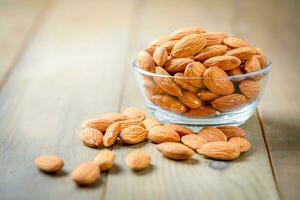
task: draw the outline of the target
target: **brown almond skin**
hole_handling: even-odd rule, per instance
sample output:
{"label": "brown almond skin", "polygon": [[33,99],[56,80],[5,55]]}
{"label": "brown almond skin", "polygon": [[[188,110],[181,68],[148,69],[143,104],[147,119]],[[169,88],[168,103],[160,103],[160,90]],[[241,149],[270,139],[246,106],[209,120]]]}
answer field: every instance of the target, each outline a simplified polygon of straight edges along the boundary
{"label": "brown almond skin", "polygon": [[218,141],[216,142],[212,142],[204,144],[201,148],[197,149],[197,152],[208,158],[219,160],[233,160],[239,157],[240,154],[240,150],[238,146],[234,144],[228,142],[222,141]]}
{"label": "brown almond skin", "polygon": [[248,151],[251,147],[251,143],[246,139],[242,137],[231,137],[228,142],[230,143],[237,144],[235,145],[239,146],[241,154],[242,153]]}
{"label": "brown almond skin", "polygon": [[151,128],[148,133],[148,137],[151,141],[155,143],[172,142],[178,142],[180,141],[180,137],[179,135],[173,128],[165,126],[157,126],[152,128]]}
{"label": "brown almond skin", "polygon": [[220,127],[216,127],[220,130],[226,135],[229,140],[232,137],[245,137],[246,135],[246,133],[242,128],[234,126],[218,126]]}
{"label": "brown almond skin", "polygon": [[[242,75],[243,73],[242,69],[240,68],[242,67],[237,67],[237,68],[227,71],[228,76],[233,76]],[[239,82],[245,79],[243,78],[231,78],[231,81],[235,82]]]}
{"label": "brown almond skin", "polygon": [[261,68],[259,61],[254,57],[251,58],[245,62],[245,66],[244,69],[246,73],[254,72],[255,71],[259,71]]}
{"label": "brown almond skin", "polygon": [[192,118],[211,117],[215,115],[219,115],[221,113],[212,107],[208,107],[204,106],[206,107],[201,107],[197,109],[191,109],[183,114],[185,117]]}
{"label": "brown almond skin", "polygon": [[113,122],[113,121],[106,119],[100,118],[97,118],[93,119],[89,119],[83,122],[82,124],[82,128],[93,128],[98,130],[102,132],[102,133],[105,132],[109,125],[110,126]]}
{"label": "brown almond skin", "polygon": [[151,160],[151,156],[150,158],[149,154],[142,150],[137,150],[130,152],[125,158],[125,164],[130,168],[133,170],[137,170],[136,171],[145,169],[146,168],[150,165]]}
{"label": "brown almond skin", "polygon": [[37,167],[42,171],[48,173],[52,173],[60,171],[63,168],[64,164],[63,160],[59,157],[54,155],[42,155],[38,157],[37,157],[34,162]]}
{"label": "brown almond skin", "polygon": [[120,113],[108,113],[104,115],[103,114],[102,119],[107,119],[107,120],[115,122],[124,120],[128,119],[126,116]]}
{"label": "brown almond skin", "polygon": [[85,145],[89,147],[98,147],[102,145],[103,140],[103,136],[102,132],[96,129],[92,128],[83,128],[80,132],[80,138]]}
{"label": "brown almond skin", "polygon": [[144,111],[142,109],[138,108],[131,107],[126,109],[125,109],[122,114],[123,114],[129,119],[137,119],[141,121],[145,119],[146,115]]}
{"label": "brown almond skin", "polygon": [[188,64],[192,62],[193,62],[193,60],[189,58],[174,58],[169,60],[165,63],[164,68],[164,69],[170,73],[172,73],[183,72]]}
{"label": "brown almond skin", "polygon": [[220,111],[225,112],[234,110],[239,108],[243,106],[247,103],[247,100],[245,96],[241,94],[230,94],[232,95],[228,95],[220,97],[216,99],[211,103],[214,108]]}
{"label": "brown almond skin", "polygon": [[152,99],[153,103],[157,105],[163,109],[180,114],[185,112],[187,111],[187,107],[177,99],[169,95],[153,95],[151,101]]}
{"label": "brown almond skin", "polygon": [[225,95],[232,94],[234,91],[234,86],[232,82],[228,79],[228,76],[225,71],[218,67],[210,67],[204,72],[203,77],[204,78],[203,82],[206,87],[213,92],[220,95]]}
{"label": "brown almond skin", "polygon": [[[173,78],[159,77],[155,77],[153,78],[157,85],[163,90],[167,93],[174,96],[182,96],[182,92],[180,87],[175,83]],[[164,75],[169,75],[169,73],[167,71],[160,67],[156,67],[155,71],[157,74]]]}
{"label": "brown almond skin", "polygon": [[201,79],[202,78],[204,73],[207,69],[204,65],[199,62],[193,62],[188,64],[184,72],[184,76],[186,77],[190,77],[197,78],[197,77],[200,79],[193,79],[189,80],[189,83],[194,86],[198,88],[204,87]]}
{"label": "brown almond skin", "polygon": [[141,51],[143,52],[140,52],[137,58],[137,63],[139,66],[141,68],[147,71],[154,72],[155,68],[155,64],[153,59],[151,55],[147,52],[145,51]]}
{"label": "brown almond skin", "polygon": [[166,124],[165,127],[169,127],[176,131],[179,135],[180,137],[191,134],[194,134],[192,130],[184,126],[176,124]]}
{"label": "brown almond skin", "polygon": [[121,126],[121,130],[125,129],[126,128],[131,126],[136,125],[143,127],[144,127],[143,122],[138,119],[130,119],[126,120],[120,121]]}
{"label": "brown almond skin", "polygon": [[205,33],[205,32],[202,28],[198,27],[185,27],[178,29],[174,31],[171,35],[171,39],[179,40],[180,39],[186,36],[194,33],[199,34]]}
{"label": "brown almond skin", "polygon": [[114,123],[108,127],[106,133],[104,135],[103,139],[103,143],[105,147],[108,147],[114,144],[118,136],[121,131],[121,122],[116,122]]}
{"label": "brown almond skin", "polygon": [[163,42],[161,45],[161,47],[164,47],[167,51],[168,54],[172,53],[171,52],[178,40],[170,40]]}
{"label": "brown almond skin", "polygon": [[182,73],[177,73],[173,76],[175,77],[174,80],[178,86],[182,88],[183,89],[188,90],[188,91],[196,93],[198,90],[198,88],[194,86],[189,83],[189,78],[184,78],[184,74]]}
{"label": "brown almond skin", "polygon": [[102,150],[101,150],[94,159],[94,161],[99,167],[101,171],[105,171],[109,170],[113,167],[115,158],[115,156],[114,152],[106,149]]}
{"label": "brown almond skin", "polygon": [[199,135],[195,134],[191,134],[187,135],[181,137],[181,142],[190,148],[194,150],[195,150],[199,148],[204,144],[208,142],[205,139]]}
{"label": "brown almond skin", "polygon": [[216,99],[218,96],[219,98],[219,95],[215,93],[212,92],[212,91],[205,89],[200,90],[197,94],[197,95],[199,98],[200,99],[203,101],[210,101]]}
{"label": "brown almond skin", "polygon": [[244,40],[233,37],[228,37],[224,39],[224,44],[231,48],[237,48],[249,46],[251,45],[245,41]]}
{"label": "brown almond skin", "polygon": [[225,134],[220,130],[216,128],[212,127],[206,127],[208,128],[204,128],[200,130],[199,134],[208,142],[223,141],[227,141],[227,138]]}
{"label": "brown almond skin", "polygon": [[163,66],[167,60],[168,54],[167,50],[164,47],[160,46],[161,47],[157,47],[154,52],[153,55],[153,59],[157,66]]}
{"label": "brown almond skin", "polygon": [[220,45],[223,44],[223,40],[228,37],[225,33],[221,32],[207,32],[209,33],[205,33],[204,36],[206,40],[206,46]]}
{"label": "brown almond skin", "polygon": [[144,127],[145,125],[146,130],[150,130],[151,128],[156,126],[160,126],[160,122],[156,119],[153,117],[148,117],[143,121]]}
{"label": "brown almond skin", "polygon": [[180,143],[170,142],[167,142],[163,143],[156,145],[158,150],[166,157],[170,159],[177,160],[185,160],[190,158],[194,155],[194,151],[186,146]]}
{"label": "brown almond skin", "polygon": [[246,96],[249,99],[254,99],[258,97],[260,90],[260,81],[258,80],[247,79],[242,81],[241,81],[239,85],[239,88],[242,94]]}
{"label": "brown almond skin", "polygon": [[144,79],[144,84],[143,84],[145,91],[147,94],[150,99],[151,97],[151,96],[155,95],[159,95],[166,94],[166,92],[159,87],[154,81],[152,78],[150,79]]}
{"label": "brown almond skin", "polygon": [[136,144],[140,142],[141,142],[146,139],[147,135],[147,130],[140,126],[134,125],[127,128],[123,129],[119,135],[120,138],[124,143],[129,144]]}
{"label": "brown almond skin", "polygon": [[224,55],[226,52],[228,48],[227,46],[223,45],[212,45],[214,46],[209,46],[205,48],[197,54],[194,58],[194,60],[203,62],[204,61],[212,57]]}
{"label": "brown almond skin", "polygon": [[78,167],[72,172],[71,177],[75,183],[76,182],[79,185],[86,186],[84,185],[89,185],[95,182],[100,175],[100,171],[99,167],[96,163],[92,162],[88,162],[82,164]]}
{"label": "brown almond skin", "polygon": [[207,67],[217,66],[226,71],[231,70],[237,67],[241,64],[241,60],[234,56],[224,55],[222,56],[216,56],[208,59],[203,62],[203,64]]}
{"label": "brown almond skin", "polygon": [[240,59],[241,60],[245,60],[249,59],[257,53],[256,48],[252,47],[242,47],[234,49],[233,49],[227,52],[225,55],[234,56]]}
{"label": "brown almond skin", "polygon": [[190,108],[196,109],[194,108],[200,108],[202,105],[202,101],[195,95],[197,94],[187,91],[182,91],[183,96],[177,98],[181,101],[181,102]]}

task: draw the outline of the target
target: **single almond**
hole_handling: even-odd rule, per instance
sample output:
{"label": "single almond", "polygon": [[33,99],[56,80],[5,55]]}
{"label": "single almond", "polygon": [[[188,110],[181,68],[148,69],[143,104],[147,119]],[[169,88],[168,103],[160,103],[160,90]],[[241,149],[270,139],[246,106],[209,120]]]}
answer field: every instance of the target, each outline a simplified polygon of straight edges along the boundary
{"label": "single almond", "polygon": [[211,103],[214,108],[220,111],[227,112],[227,111],[231,111],[241,107],[245,105],[247,101],[245,96],[241,94],[235,94],[228,95],[220,97],[216,99]]}
{"label": "single almond", "polygon": [[37,157],[34,162],[35,162],[35,165],[41,170],[47,173],[52,173],[60,171],[63,168],[64,164],[63,160],[60,157],[52,155],[42,155],[38,157]]}
{"label": "single almond", "polygon": [[157,48],[156,49],[153,54],[153,59],[156,64],[156,65],[161,66],[163,66],[167,60],[168,54],[167,50],[163,47],[161,46]]}
{"label": "single almond", "polygon": [[172,142],[178,142],[180,141],[180,137],[179,135],[173,128],[165,126],[155,126],[150,129],[148,133],[148,137],[151,141],[155,143]]}
{"label": "single almond", "polygon": [[229,140],[232,137],[245,137],[246,133],[242,128],[234,126],[218,126],[220,127],[216,127],[220,130],[226,135]]}
{"label": "single almond", "polygon": [[188,35],[196,33],[197,34],[201,34],[206,32],[201,28],[199,27],[183,27],[185,28],[181,28],[176,30],[171,34],[171,38],[174,39],[178,40]]}
{"label": "single almond", "polygon": [[194,134],[192,130],[184,126],[176,124],[166,124],[165,127],[169,127],[176,131],[179,135],[180,137],[183,136],[191,134]]}
{"label": "single almond", "polygon": [[159,87],[154,81],[152,78],[150,79],[144,79],[144,85],[143,83],[145,90],[145,91],[147,94],[150,99],[153,95],[157,95],[166,94],[166,92]]}
{"label": "single almond", "polygon": [[146,168],[150,165],[151,160],[151,156],[150,158],[149,154],[142,150],[137,150],[130,152],[125,158],[125,163],[127,166],[133,170],[142,170]]}
{"label": "single almond", "polygon": [[163,109],[180,114],[186,112],[187,108],[186,106],[177,99],[169,95],[154,95],[153,97],[152,95],[152,100],[154,103],[155,104]]}
{"label": "single almond", "polygon": [[180,39],[175,45],[172,50],[171,55],[176,58],[181,57],[188,57],[193,56],[199,52],[205,47],[206,43],[206,41],[203,35],[201,34],[190,34]]}
{"label": "single almond", "polygon": [[233,160],[239,157],[240,153],[240,150],[238,146],[234,144],[228,142],[222,141],[218,141],[216,142],[212,142],[204,144],[203,144],[201,148],[197,149],[197,152],[208,158],[219,160]]}
{"label": "single almond", "polygon": [[259,61],[261,68],[263,68],[267,66],[268,65],[267,58],[265,55],[263,50],[261,49],[263,48],[256,48],[256,51],[258,55],[253,56]]}
{"label": "single almond", "polygon": [[166,49],[168,54],[172,53],[171,52],[178,40],[169,40],[164,42],[161,44],[161,48],[162,47]]}
{"label": "single almond", "polygon": [[233,56],[234,56],[240,59],[241,60],[245,60],[249,59],[256,54],[257,51],[256,50],[254,47],[250,47],[248,46],[246,47],[242,47],[234,49],[231,50],[226,53],[226,55]]}
{"label": "single almond", "polygon": [[261,68],[259,61],[253,56],[253,57],[246,61],[245,64],[244,68],[247,74],[248,73],[256,71],[259,71]]}
{"label": "single almond", "polygon": [[197,94],[187,91],[182,91],[182,93],[183,95],[177,98],[181,101],[181,102],[190,108],[195,108],[193,109],[201,107],[202,103],[202,101],[195,95]]}
{"label": "single almond", "polygon": [[[182,92],[180,87],[176,84],[173,78],[165,77],[154,77],[154,80],[159,87],[167,93],[174,96],[182,96]],[[169,73],[162,68],[160,67],[156,67],[156,73],[162,75],[168,75],[169,77]]]}
{"label": "single almond", "polygon": [[199,98],[200,99],[203,101],[209,101],[213,100],[218,97],[220,96],[217,94],[212,92],[212,91],[205,89],[200,90],[197,94],[197,95]]}
{"label": "single almond", "polygon": [[202,62],[210,58],[217,56],[221,56],[225,54],[228,48],[227,46],[223,45],[212,45],[214,46],[209,46],[200,51],[194,58],[194,60],[200,61]]}
{"label": "single almond", "polygon": [[122,114],[123,114],[129,119],[137,119],[141,121],[144,120],[146,115],[144,111],[139,108],[130,107],[130,108],[125,109]]}
{"label": "single almond", "polygon": [[205,33],[204,36],[206,40],[206,46],[220,45],[223,44],[223,40],[228,37],[225,33],[219,32],[207,32],[209,33]]}
{"label": "single almond", "polygon": [[224,44],[230,47],[231,48],[236,48],[250,46],[250,44],[245,41],[244,40],[233,37],[228,37],[224,39]]}
{"label": "single almond", "polygon": [[103,142],[104,146],[106,147],[110,146],[114,144],[117,138],[121,131],[121,122],[114,122],[113,124],[109,126],[105,134],[104,133]]}
{"label": "single almond", "polygon": [[203,64],[207,67],[217,66],[226,71],[231,70],[237,67],[241,64],[241,60],[239,58],[232,56],[226,55],[222,55],[224,56],[217,56],[207,59]]}
{"label": "single almond", "polygon": [[157,47],[164,43],[165,42],[170,40],[171,39],[169,35],[166,35],[162,36],[158,38],[157,38],[149,43],[150,48],[152,46],[153,46]]}
{"label": "single almond", "polygon": [[198,88],[199,88],[203,87],[203,83],[201,79],[202,79],[203,75],[207,68],[202,64],[199,62],[191,62],[193,63],[189,63],[185,69],[184,74],[185,77],[192,77],[189,81],[190,84]]}
{"label": "single almond", "polygon": [[100,175],[100,171],[99,167],[96,163],[92,162],[88,162],[82,164],[78,167],[72,172],[71,177],[75,183],[76,182],[79,185],[89,185],[95,182]]}
{"label": "single almond", "polygon": [[153,56],[153,54],[156,48],[156,46],[149,46],[145,49],[143,50],[148,53],[152,56]]}
{"label": "single almond", "polygon": [[242,137],[231,137],[228,142],[231,143],[235,144],[236,145],[240,148],[240,152],[242,152],[240,153],[248,151],[251,147],[251,143],[246,139]]}
{"label": "single almond", "polygon": [[212,117],[216,115],[218,115],[221,113],[215,109],[214,108],[210,106],[209,107],[203,106],[205,107],[201,107],[197,109],[191,109],[183,114],[185,117],[192,118],[210,117]]}
{"label": "single almond", "polygon": [[185,160],[190,158],[194,155],[194,151],[188,147],[180,143],[172,142],[166,142],[157,145],[157,149],[166,157],[170,159],[177,160]]}
{"label": "single almond", "polygon": [[119,135],[120,138],[124,143],[129,144],[135,144],[141,142],[146,139],[147,135],[147,130],[140,126],[135,125],[127,128],[123,129]]}
{"label": "single almond", "polygon": [[121,126],[121,130],[122,130],[131,126],[136,125],[143,127],[144,127],[144,126],[141,120],[137,119],[130,119],[126,120],[120,121]]}
{"label": "single almond", "polygon": [[164,69],[170,73],[183,72],[188,64],[192,62],[193,62],[193,60],[189,58],[175,58],[168,60],[165,64]]}
{"label": "single almond", "polygon": [[80,138],[85,145],[89,147],[98,147],[102,144],[103,136],[102,132],[96,129],[92,128],[83,128],[80,132]]}
{"label": "single almond", "polygon": [[128,119],[127,116],[123,115],[125,114],[119,113],[108,113],[104,115],[103,114],[102,119],[104,119],[115,122],[124,120]]}
{"label": "single almond", "polygon": [[115,158],[115,153],[112,151],[105,149],[106,150],[101,150],[94,159],[94,161],[99,167],[101,171],[105,171],[109,170],[113,167]]}
{"label": "single almond", "polygon": [[153,59],[151,55],[147,52],[145,51],[141,51],[143,52],[140,52],[137,58],[137,63],[139,66],[141,68],[147,71],[154,72],[155,68],[155,64]]}
{"label": "single almond", "polygon": [[230,94],[234,92],[234,86],[232,82],[228,79],[228,76],[225,71],[218,67],[210,67],[205,71],[203,75],[204,81],[203,81],[205,86],[210,90],[215,93],[221,95],[225,95]]}
{"label": "single almond", "polygon": [[242,81],[241,81],[239,85],[239,88],[242,94],[246,96],[249,99],[255,99],[259,95],[260,89],[260,81],[258,80],[247,79]]}
{"label": "single almond", "polygon": [[143,121],[144,127],[145,125],[146,130],[150,130],[151,128],[156,126],[160,126],[160,122],[156,119],[153,117],[148,117]]}
{"label": "single almond", "polygon": [[204,144],[208,142],[202,137],[200,137],[200,135],[193,134],[189,134],[189,135],[182,136],[181,139],[182,143],[189,147],[190,148],[194,150],[198,149],[199,148]]}
{"label": "single almond", "polygon": [[[240,67],[236,67],[238,68],[235,68],[231,70],[227,71],[227,74],[230,76],[235,76],[242,75],[243,73]],[[235,82],[239,82],[243,80],[245,78],[231,78],[231,81]]]}
{"label": "single almond", "polygon": [[198,88],[190,84],[189,81],[190,80],[187,76],[186,78],[183,73],[177,73],[173,76],[175,77],[174,80],[178,86],[182,88],[183,89],[187,90],[191,92],[195,92],[194,93],[198,91]]}
{"label": "single almond", "polygon": [[225,134],[220,130],[216,128],[212,127],[207,127],[209,128],[204,128],[200,130],[199,134],[208,142],[223,141],[227,141],[227,138]]}
{"label": "single almond", "polygon": [[100,118],[96,118],[94,119],[89,119],[83,122],[82,124],[82,128],[93,128],[98,130],[102,132],[105,132],[108,126],[110,126],[113,122],[113,121],[106,119]]}

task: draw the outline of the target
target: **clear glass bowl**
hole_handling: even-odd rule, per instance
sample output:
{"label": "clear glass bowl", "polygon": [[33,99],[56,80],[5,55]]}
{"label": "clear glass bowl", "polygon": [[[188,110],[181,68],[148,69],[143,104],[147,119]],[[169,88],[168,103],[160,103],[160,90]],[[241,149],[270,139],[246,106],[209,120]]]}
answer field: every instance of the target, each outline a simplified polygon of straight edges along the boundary
{"label": "clear glass bowl", "polygon": [[[183,99],[177,96],[170,94],[157,85],[157,81],[165,83],[176,83],[180,82],[189,83],[192,81],[204,82],[204,78],[194,77],[177,77],[152,73],[142,69],[137,64],[134,60],[133,65],[139,87],[143,95],[147,105],[150,109],[154,117],[155,117],[164,123],[170,123],[183,124],[192,127],[229,125],[233,125],[237,126],[242,124],[248,120],[255,111],[257,106],[261,99],[265,89],[269,73],[272,66],[270,60],[268,66],[267,66],[258,71],[249,73],[221,78],[216,79],[215,81],[230,81],[234,87],[233,95],[218,95],[218,97],[212,97],[215,95],[206,95],[207,88],[201,88],[193,94],[188,93],[193,97],[191,98]],[[211,98],[215,100],[206,101]],[[181,87],[182,91],[187,91]],[[205,100],[197,101],[201,98]],[[198,96],[198,100],[194,98]],[[199,91],[202,91],[200,95]]]}

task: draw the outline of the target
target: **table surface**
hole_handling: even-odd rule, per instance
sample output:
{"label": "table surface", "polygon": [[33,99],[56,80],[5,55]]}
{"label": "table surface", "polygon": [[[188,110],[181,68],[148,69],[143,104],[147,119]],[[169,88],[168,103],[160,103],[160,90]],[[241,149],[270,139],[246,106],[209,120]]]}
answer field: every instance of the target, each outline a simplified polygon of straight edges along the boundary
{"label": "table surface", "polygon": [[[0,153],[0,168],[1,174],[0,199],[169,199],[299,199],[300,193],[300,111],[299,107],[300,65],[299,59],[300,43],[299,0],[238,1],[232,0],[217,1],[209,0],[193,1],[167,0],[163,1],[155,0],[100,1],[94,0],[83,1],[77,0],[0,0]],[[93,159],[99,150],[84,147],[78,137],[81,122],[87,118],[96,117],[108,112],[118,112],[129,106],[141,107],[146,109],[130,69],[132,58],[154,38],[171,32],[178,27],[198,25],[209,31],[222,31],[234,36],[243,38],[255,45],[262,47],[272,60],[273,68],[264,97],[256,114],[242,126],[248,133],[248,138],[252,144],[252,149],[233,162],[221,162],[204,159],[197,154],[191,161],[177,162],[163,158],[151,144],[144,143],[132,146],[113,146],[116,153],[116,166],[108,173],[104,173],[98,183],[89,188],[77,188],[68,175],[80,163]],[[33,159],[40,154],[58,154],[65,160],[64,171],[56,176],[44,175],[34,167]],[[133,173],[123,165],[124,156],[130,151],[137,148],[144,148],[152,155],[152,164],[150,168],[140,173]]]}

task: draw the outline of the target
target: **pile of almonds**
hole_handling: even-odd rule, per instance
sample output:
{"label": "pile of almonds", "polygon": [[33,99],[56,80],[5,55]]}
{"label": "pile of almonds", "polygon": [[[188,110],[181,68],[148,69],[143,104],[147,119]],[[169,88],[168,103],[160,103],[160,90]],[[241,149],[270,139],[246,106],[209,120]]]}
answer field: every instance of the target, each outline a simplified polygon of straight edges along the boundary
{"label": "pile of almonds", "polygon": [[[107,147],[113,146],[117,141],[126,144],[136,144],[146,140],[156,144],[157,149],[167,158],[175,160],[185,160],[191,158],[196,152],[208,158],[219,160],[235,160],[242,152],[246,152],[251,146],[248,140],[245,139],[245,131],[241,128],[232,126],[210,127],[201,129],[199,133],[195,134],[192,130],[182,125],[170,124],[163,125],[155,118],[146,116],[145,112],[138,108],[128,108],[121,113],[109,113],[100,118],[86,120],[82,124],[82,128],[80,132],[80,138],[85,145],[92,148]],[[95,160],[83,163],[72,172],[71,177],[78,185],[88,185],[94,183],[98,178],[102,172],[109,170],[114,166],[115,155],[113,151],[106,149],[102,149],[94,159]],[[151,158],[149,154],[142,150],[136,150],[129,153],[125,158],[124,163],[133,170],[141,170],[147,168],[151,162]],[[48,173],[56,172],[62,169],[64,164],[63,160],[56,156],[48,155],[50,156],[39,156],[35,161],[36,166],[41,170]]]}
{"label": "pile of almonds", "polygon": [[166,110],[192,118],[212,116],[218,115],[223,112],[227,112],[239,109],[249,103],[253,102],[259,96],[261,85],[260,80],[263,76],[262,74],[249,76],[245,78],[232,78],[229,76],[241,75],[257,71],[267,66],[267,59],[262,49],[254,47],[245,41],[237,38],[231,37],[221,32],[206,32],[202,29],[198,27],[179,28],[171,34],[158,38],[150,43],[148,47],[137,56],[137,63],[139,67],[147,71],[161,75],[166,75],[171,77],[151,76],[147,75],[143,76],[143,86],[149,100],[156,105]]}

